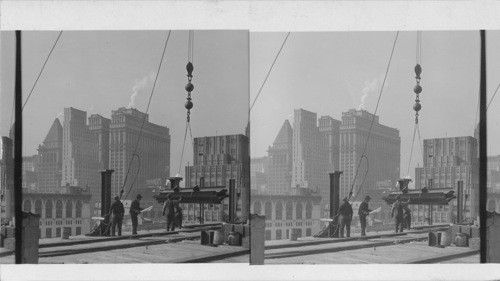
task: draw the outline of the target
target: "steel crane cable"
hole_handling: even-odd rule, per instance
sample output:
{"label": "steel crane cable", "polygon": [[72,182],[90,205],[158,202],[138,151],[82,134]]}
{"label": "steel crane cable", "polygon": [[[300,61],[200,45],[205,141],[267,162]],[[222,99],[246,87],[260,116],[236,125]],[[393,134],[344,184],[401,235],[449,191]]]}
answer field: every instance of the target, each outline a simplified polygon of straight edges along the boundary
{"label": "steel crane cable", "polygon": [[[150,95],[145,113],[142,122],[139,133],[134,150],[134,151],[132,155],[136,154],[140,141],[140,139],[142,135],[143,129],[146,119],[146,114],[148,113],[151,102],[157,82],[158,78],[161,68],[164,57],[171,33],[171,29],[167,36],[164,46],[162,54],[156,74],[155,78]],[[126,174],[120,193],[120,200],[122,196],[124,191],[124,190],[130,171],[132,163],[132,162],[134,158],[133,155],[128,165],[127,173]],[[133,186],[134,185],[131,185],[124,199],[126,199],[131,190]],[[138,172],[137,170],[136,177],[138,175],[140,167],[138,167]]]}
{"label": "steel crane cable", "polygon": [[250,107],[249,112],[252,109],[260,95],[264,86],[268,79],[271,72],[284,46],[287,41],[290,34],[290,32],[288,32],[277,54],[266,76],[259,90],[257,95],[252,104]]}
{"label": "steel crane cable", "polygon": [[23,110],[25,106],[33,92],[35,87],[37,84],[49,59],[57,44],[63,32],[64,31],[60,31],[58,36],[55,41],[44,63],[43,64],[41,69],[33,85],[27,98],[22,107]]}
{"label": "steel crane cable", "polygon": [[[363,152],[358,163],[349,194],[348,199],[351,195],[353,191],[355,182],[358,174],[361,163],[362,158],[365,157],[368,164],[368,158],[365,153],[367,148],[369,139],[371,135],[376,113],[377,113],[380,102],[385,84],[388,74],[392,60],[397,41],[399,33],[399,31],[397,31],[392,48],[382,85],[380,90],[379,95],[375,109],[369,129],[369,130],[364,147]],[[353,201],[355,200],[358,194],[361,190],[364,182],[368,173],[368,169],[367,169],[362,183],[359,187],[357,194],[354,196]]]}
{"label": "steel crane cable", "polygon": [[185,146],[187,138],[187,133],[189,129],[192,148],[194,145],[191,128],[190,121],[190,110],[192,109],[193,105],[191,97],[191,92],[195,89],[191,82],[192,78],[192,73],[194,69],[193,65],[194,61],[194,31],[190,29],[188,37],[188,54],[187,58],[188,62],[186,68],[188,72],[188,83],[185,87],[188,92],[187,103],[186,101],[185,107],[187,110],[187,118],[185,127],[185,131],[182,150],[181,153],[181,158],[179,162],[179,167],[178,172],[180,175],[182,166],[183,158],[185,150]]}

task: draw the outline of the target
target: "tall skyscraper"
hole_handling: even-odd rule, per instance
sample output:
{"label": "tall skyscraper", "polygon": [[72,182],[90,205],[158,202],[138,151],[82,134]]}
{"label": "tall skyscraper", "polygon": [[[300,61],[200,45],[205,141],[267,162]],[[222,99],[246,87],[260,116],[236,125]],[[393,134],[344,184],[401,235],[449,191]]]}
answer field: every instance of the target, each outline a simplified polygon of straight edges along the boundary
{"label": "tall skyscraper", "polygon": [[[133,108],[122,108],[112,111],[111,122],[109,128],[109,168],[115,171],[112,176],[112,195],[118,195],[123,186],[126,176],[127,180],[124,188],[126,194],[131,186],[144,185],[146,180],[158,178],[167,178],[170,174],[170,146],[171,140],[169,132],[169,128],[149,122],[149,115],[141,112]],[[129,163],[131,163],[129,175],[126,174],[129,170]]]}
{"label": "tall skyscraper", "polygon": [[322,116],[319,120],[319,129],[321,133],[325,139],[328,151],[328,172],[333,172],[339,170],[339,147],[340,131],[340,127],[341,121],[336,120],[329,116]]}
{"label": "tall skyscraper", "polygon": [[38,154],[39,160],[37,166],[37,175],[38,187],[40,191],[47,191],[60,188],[62,179],[63,155],[63,128],[58,118],[56,118],[53,123],[42,144],[38,148]]}
{"label": "tall skyscraper", "polygon": [[[477,151],[477,141],[474,137],[468,136],[460,137],[425,139],[423,145],[423,151],[424,167],[417,167],[415,170],[415,188],[429,187],[429,180],[432,180],[432,188],[452,188],[457,190],[457,182],[462,180],[464,192],[467,196],[465,207],[465,213],[466,217],[474,219],[478,214],[478,195],[479,165]],[[448,222],[453,221],[456,214],[455,208],[453,208],[454,212],[449,211],[451,208],[444,208],[438,209],[434,205],[434,218],[435,222]],[[453,200],[450,206],[456,206],[456,200]],[[427,219],[422,215],[422,220]],[[420,217],[416,216],[417,222]]]}
{"label": "tall skyscraper", "polygon": [[329,187],[328,164],[328,150],[326,140],[321,133],[317,124],[317,114],[303,109],[294,109],[294,115],[293,138],[293,152],[292,181],[291,186],[297,188],[308,188],[314,190],[319,190],[322,200],[322,207],[324,210],[329,202]]}
{"label": "tall skyscraper", "polygon": [[249,138],[241,134],[234,135],[213,136],[194,138],[193,151],[193,166],[187,166],[185,173],[185,187],[193,187],[199,184],[200,178],[204,178],[204,186],[208,187],[213,186],[224,186],[229,187],[229,180],[234,178],[237,192],[241,195],[237,206],[241,208],[240,216],[244,219],[248,219],[250,188],[250,169]]}
{"label": "tall skyscraper", "polygon": [[111,120],[107,118],[101,117],[103,116],[97,114],[93,114],[88,118],[89,130],[91,131],[94,138],[94,142],[98,144],[98,153],[99,169],[102,170],[109,169],[109,132],[110,124]]}
{"label": "tall skyscraper", "polygon": [[266,192],[270,194],[286,194],[290,191],[292,184],[293,149],[293,130],[288,120],[285,120],[280,130],[273,143],[273,145],[268,148],[268,163],[266,172],[267,176],[267,183]]}
{"label": "tall skyscraper", "polygon": [[[375,186],[377,182],[382,181],[391,180],[395,184],[400,175],[400,139],[398,130],[379,123],[379,117],[364,110],[356,110],[352,109],[342,113],[342,121],[340,125],[340,170],[344,172],[340,178],[341,198],[347,196],[352,187],[356,171],[359,161],[363,161],[360,166],[357,177],[354,183],[353,193],[357,193],[366,173],[366,178],[363,184],[363,188],[368,188],[371,186]],[[365,155],[368,160],[364,159],[360,159],[366,145],[366,150]],[[373,124],[368,142],[366,143],[372,121],[373,119]]]}
{"label": "tall skyscraper", "polygon": [[101,193],[100,184],[100,178],[98,162],[98,149],[93,137],[87,125],[87,116],[86,112],[71,107],[64,109],[63,136],[63,150],[62,185],[78,186],[84,189],[89,189],[92,195],[92,201],[99,201]]}

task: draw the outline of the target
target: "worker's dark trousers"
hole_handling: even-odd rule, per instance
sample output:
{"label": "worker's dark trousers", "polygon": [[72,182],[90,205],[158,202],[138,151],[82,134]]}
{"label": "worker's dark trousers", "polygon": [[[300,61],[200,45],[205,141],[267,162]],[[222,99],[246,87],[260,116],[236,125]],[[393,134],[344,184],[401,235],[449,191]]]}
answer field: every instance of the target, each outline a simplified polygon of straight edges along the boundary
{"label": "worker's dark trousers", "polygon": [[340,216],[340,238],[343,238],[344,236],[344,226],[346,229],[346,236],[349,237],[350,237],[350,232],[351,218],[349,217]]}
{"label": "worker's dark trousers", "polygon": [[123,217],[120,215],[113,215],[112,222],[111,232],[111,236],[115,236],[115,229],[118,228],[118,236],[121,236],[122,234],[122,221]]}
{"label": "worker's dark trousers", "polygon": [[174,231],[175,229],[175,217],[171,215],[166,217],[166,230],[169,231]]}
{"label": "worker's dark trousers", "polygon": [[405,219],[407,229],[410,230],[411,228],[411,216],[406,216]]}
{"label": "worker's dark trousers", "polygon": [[396,232],[397,234],[399,229],[399,232],[403,232],[403,224],[404,218],[401,216],[397,216],[396,215],[395,220],[395,221]]}
{"label": "worker's dark trousers", "polygon": [[137,234],[138,220],[138,219],[137,215],[131,215],[132,225],[132,234]]}
{"label": "worker's dark trousers", "polygon": [[360,216],[359,219],[360,219],[361,229],[361,236],[366,236],[366,217],[362,216]]}

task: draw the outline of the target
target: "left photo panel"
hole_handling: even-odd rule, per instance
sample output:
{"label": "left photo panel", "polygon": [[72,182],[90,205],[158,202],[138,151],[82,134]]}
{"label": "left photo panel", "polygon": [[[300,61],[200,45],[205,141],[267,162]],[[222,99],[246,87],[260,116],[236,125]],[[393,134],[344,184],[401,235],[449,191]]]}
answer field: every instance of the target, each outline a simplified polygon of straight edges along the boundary
{"label": "left photo panel", "polygon": [[35,264],[209,263],[249,263],[250,227],[249,208],[250,194],[249,57],[249,32],[245,30],[65,31],[1,31],[0,36],[0,136],[0,187],[1,201],[0,264],[26,263]]}

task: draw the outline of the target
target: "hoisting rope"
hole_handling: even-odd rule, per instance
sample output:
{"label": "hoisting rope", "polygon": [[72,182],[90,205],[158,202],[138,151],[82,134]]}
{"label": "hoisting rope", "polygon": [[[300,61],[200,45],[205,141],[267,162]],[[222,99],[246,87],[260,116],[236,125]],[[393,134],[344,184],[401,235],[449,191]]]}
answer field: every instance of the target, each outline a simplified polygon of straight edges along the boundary
{"label": "hoisting rope", "polygon": [[[137,154],[137,150],[139,145],[143,130],[144,125],[146,120],[146,116],[148,112],[157,82],[158,78],[161,68],[164,57],[171,33],[171,31],[169,31],[168,35],[165,42],[162,54],[157,71],[155,78],[150,95],[146,110],[144,115],[139,133],[134,150],[134,151],[130,160],[125,178],[120,192],[120,200],[121,200],[129,174],[134,157],[134,155],[137,155],[139,161],[139,155]],[[134,180],[132,184],[131,184],[129,189],[123,200],[127,198],[130,192],[133,187]],[[139,172],[140,165],[136,174],[136,179]]]}
{"label": "hoisting rope", "polygon": [[189,33],[188,44],[188,62],[186,66],[188,81],[184,89],[187,91],[187,100],[185,104],[185,108],[187,109],[187,115],[183,145],[181,153],[181,158],[179,164],[179,168],[178,173],[181,174],[181,171],[186,142],[188,129],[190,134],[192,146],[193,144],[193,140],[191,128],[190,123],[190,111],[193,107],[193,101],[192,103],[191,93],[194,89],[194,85],[192,84],[192,80],[193,76],[192,73],[194,69],[193,63],[194,59],[194,31],[190,29]]}
{"label": "hoisting rope", "polygon": [[277,54],[266,76],[259,90],[257,95],[252,104],[250,107],[249,112],[252,109],[260,95],[265,84],[276,62],[290,34],[290,32],[288,32]]}
{"label": "hoisting rope", "polygon": [[360,192],[365,181],[368,173],[368,157],[366,156],[366,152],[368,144],[369,139],[371,135],[372,130],[376,114],[377,113],[381,98],[386,81],[390,67],[394,52],[398,37],[400,31],[397,31],[392,48],[390,56],[386,70],[383,82],[380,90],[379,95],[375,109],[373,115],[369,130],[364,147],[363,152],[358,163],[356,170],[355,175],[353,179],[350,191],[347,197],[349,201],[353,193],[354,187],[361,163],[362,159],[365,158],[367,162],[367,169],[365,173],[364,178],[357,191],[352,201],[354,201]]}
{"label": "hoisting rope", "polygon": [[421,56],[422,51],[421,42],[422,42],[421,35],[421,31],[417,31],[416,50],[416,65],[414,69],[416,75],[415,80],[416,78],[416,84],[413,89],[415,94],[416,94],[415,103],[413,107],[415,111],[415,123],[414,128],[411,148],[409,161],[408,163],[408,167],[406,175],[410,176],[409,175],[414,147],[416,133],[418,132],[419,141],[422,158],[422,165],[424,165],[425,157],[424,159],[422,144],[419,127],[419,112],[422,107],[420,103],[420,99],[419,95],[422,91],[422,87],[420,85],[422,69],[421,66],[422,54]]}

